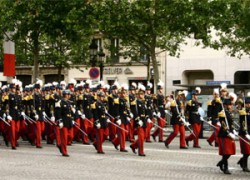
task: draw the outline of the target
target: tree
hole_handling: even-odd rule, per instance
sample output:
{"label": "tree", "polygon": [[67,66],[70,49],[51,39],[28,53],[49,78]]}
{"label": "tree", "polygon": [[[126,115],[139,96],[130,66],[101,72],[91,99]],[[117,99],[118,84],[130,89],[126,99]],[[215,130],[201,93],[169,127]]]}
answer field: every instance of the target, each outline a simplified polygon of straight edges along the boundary
{"label": "tree", "polygon": [[[72,22],[71,18],[80,8],[82,13],[89,13],[87,6],[88,6],[88,1],[68,1],[70,0],[60,1],[34,0],[29,1],[1,1],[1,24],[3,31],[13,30],[14,32],[13,40],[17,43],[17,59],[23,59],[23,61],[33,62],[34,67],[33,72],[33,83],[39,76],[39,65],[41,62],[47,64],[45,61],[54,62],[53,64],[59,68],[59,74],[62,67],[69,67],[70,60],[66,60],[67,56],[76,57],[73,55],[78,54],[82,55],[82,53],[86,48],[76,52],[80,48],[76,48],[76,44],[85,43],[87,42],[82,39],[86,39],[92,31],[88,29],[89,25],[79,31],[76,22]],[[42,56],[45,57],[45,52],[50,50],[50,57],[41,59]],[[53,61],[49,58],[57,58]],[[54,51],[51,50],[55,47]]]}

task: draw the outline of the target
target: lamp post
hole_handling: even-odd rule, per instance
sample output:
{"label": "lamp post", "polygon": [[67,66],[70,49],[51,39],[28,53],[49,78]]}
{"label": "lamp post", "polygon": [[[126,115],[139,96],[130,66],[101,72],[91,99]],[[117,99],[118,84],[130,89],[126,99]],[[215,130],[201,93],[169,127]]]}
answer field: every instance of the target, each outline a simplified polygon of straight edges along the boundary
{"label": "lamp post", "polygon": [[98,56],[98,60],[100,71],[100,81],[103,80],[103,76],[104,62],[105,52],[104,54],[102,47],[99,52],[97,52],[98,48],[98,46],[95,41],[94,39],[93,39],[89,47],[90,51],[90,58],[91,66],[94,67],[96,66],[97,58],[97,54]]}

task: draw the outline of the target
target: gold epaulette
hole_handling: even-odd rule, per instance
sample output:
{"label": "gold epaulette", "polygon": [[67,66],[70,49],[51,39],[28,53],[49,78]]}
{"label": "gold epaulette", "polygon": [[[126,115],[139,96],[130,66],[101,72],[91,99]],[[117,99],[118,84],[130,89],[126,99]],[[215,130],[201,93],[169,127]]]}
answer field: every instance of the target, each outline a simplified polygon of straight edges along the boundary
{"label": "gold epaulette", "polygon": [[224,117],[225,119],[225,112],[224,111],[220,111],[218,114],[218,117]]}
{"label": "gold epaulette", "polygon": [[247,115],[246,111],[244,110],[246,109],[241,109],[243,110],[239,110],[239,115],[242,116]]}
{"label": "gold epaulette", "polygon": [[29,101],[30,100],[30,96],[26,96],[22,98],[24,99],[22,100],[26,101]]}
{"label": "gold epaulette", "polygon": [[51,94],[50,97],[50,99],[54,99],[54,94]]}
{"label": "gold epaulette", "polygon": [[50,95],[46,94],[48,95],[45,95],[45,100],[49,100],[50,99]]}
{"label": "gold epaulette", "polygon": [[192,100],[189,100],[187,104],[189,106],[193,105],[192,104]]}
{"label": "gold epaulette", "polygon": [[207,103],[207,106],[211,106],[212,105],[212,101],[210,99]]}
{"label": "gold epaulette", "polygon": [[222,104],[221,98],[219,97],[215,99],[215,102]]}
{"label": "gold epaulette", "polygon": [[157,99],[157,95],[156,94],[152,94],[152,97],[153,99]]}
{"label": "gold epaulette", "polygon": [[83,94],[82,94],[78,96],[78,100],[83,100]]}
{"label": "gold epaulette", "polygon": [[107,102],[108,102],[108,96],[105,96],[104,101]]}
{"label": "gold epaulette", "polygon": [[91,109],[96,109],[96,102],[95,102],[90,105]]}
{"label": "gold epaulette", "polygon": [[29,95],[29,100],[33,100],[33,95]]}
{"label": "gold epaulette", "polygon": [[128,103],[129,101],[129,96],[126,96],[125,98]]}
{"label": "gold epaulette", "polygon": [[136,100],[132,101],[131,100],[130,105],[136,105]]}
{"label": "gold epaulette", "polygon": [[176,103],[175,100],[171,100],[170,103],[171,108],[172,107],[176,107]]}
{"label": "gold epaulette", "polygon": [[97,98],[97,95],[94,95],[94,99],[96,102]]}
{"label": "gold epaulette", "polygon": [[115,98],[114,100],[114,104],[119,104],[119,98]]}
{"label": "gold epaulette", "polygon": [[8,101],[9,100],[9,96],[7,95],[6,95],[2,97],[2,102]]}

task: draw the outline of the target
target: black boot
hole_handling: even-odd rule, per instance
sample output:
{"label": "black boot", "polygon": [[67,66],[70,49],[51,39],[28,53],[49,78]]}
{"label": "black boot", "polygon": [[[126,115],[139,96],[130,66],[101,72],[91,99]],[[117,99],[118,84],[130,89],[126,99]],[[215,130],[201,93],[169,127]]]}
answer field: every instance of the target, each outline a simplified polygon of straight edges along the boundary
{"label": "black boot", "polygon": [[243,158],[242,158],[236,163],[239,164],[242,169],[243,167]]}
{"label": "black boot", "polygon": [[223,173],[224,172],[223,161],[222,160],[217,163],[217,167],[220,167],[220,169]]}
{"label": "black boot", "polygon": [[243,162],[243,168],[242,168],[244,172],[250,172],[250,170],[248,168],[248,156],[250,155],[244,155]]}
{"label": "black boot", "polygon": [[231,173],[228,169],[228,162],[227,159],[224,163],[224,172],[223,170],[224,174],[226,174],[230,175]]}

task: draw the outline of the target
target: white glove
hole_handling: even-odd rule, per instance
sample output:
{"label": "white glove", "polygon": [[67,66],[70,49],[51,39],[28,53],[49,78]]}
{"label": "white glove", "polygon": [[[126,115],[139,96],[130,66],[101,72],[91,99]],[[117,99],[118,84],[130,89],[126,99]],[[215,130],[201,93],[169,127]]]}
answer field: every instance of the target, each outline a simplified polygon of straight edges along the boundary
{"label": "white glove", "polygon": [[232,133],[231,132],[227,135],[232,139],[235,140],[236,138],[236,136]]}
{"label": "white glove", "polygon": [[85,114],[81,114],[81,118],[84,119],[86,118]]}
{"label": "white glove", "polygon": [[157,114],[158,119],[159,118],[161,117],[161,113],[159,111]]}
{"label": "white glove", "polygon": [[171,113],[167,110],[165,110],[165,113],[169,115],[171,115]]}
{"label": "white glove", "polygon": [[209,119],[208,124],[210,124],[211,126],[212,122],[211,119],[210,121]]}
{"label": "white glove", "polygon": [[51,120],[54,124],[55,121],[55,117],[53,116],[52,115]]}
{"label": "white glove", "polygon": [[152,123],[151,119],[149,117],[147,120],[148,123]]}
{"label": "white glove", "polygon": [[37,121],[39,118],[39,116],[37,114],[34,116]]}
{"label": "white glove", "polygon": [[43,111],[42,113],[44,117],[46,117],[46,113]]}
{"label": "white glove", "polygon": [[76,111],[76,109],[72,107],[71,109],[74,114]]}
{"label": "white glove", "polygon": [[72,122],[73,126],[75,123],[75,121],[73,119]]}
{"label": "white glove", "polygon": [[133,113],[130,113],[130,117],[133,118],[134,117]]}
{"label": "white glove", "polygon": [[247,140],[250,140],[250,135],[248,134],[245,135],[245,136]]}
{"label": "white glove", "polygon": [[141,128],[143,125],[142,119],[141,121],[140,119],[138,123]]}
{"label": "white glove", "polygon": [[111,122],[109,118],[107,119],[107,123],[110,123]]}
{"label": "white glove", "polygon": [[131,120],[131,118],[129,117],[127,117],[127,121],[130,122]]}
{"label": "white glove", "polygon": [[156,112],[153,112],[153,116],[156,116]]}
{"label": "white glove", "polygon": [[96,124],[97,129],[100,129],[101,128],[101,124],[99,123]]}
{"label": "white glove", "polygon": [[60,121],[59,126],[60,129],[63,128],[63,123],[61,122]]}
{"label": "white glove", "polygon": [[12,119],[13,118],[9,115],[8,114],[7,118],[10,122]]}
{"label": "white glove", "polygon": [[79,110],[77,111],[80,116],[82,115],[81,111]]}
{"label": "white glove", "polygon": [[3,119],[6,119],[6,114],[4,112],[3,117]]}
{"label": "white glove", "polygon": [[55,103],[55,107],[60,107],[61,100],[59,100],[59,101]]}
{"label": "white glove", "polygon": [[22,114],[20,115],[25,116],[25,113],[23,112],[20,113]]}
{"label": "white glove", "polygon": [[190,126],[190,123],[188,122],[184,122],[185,126]]}
{"label": "white glove", "polygon": [[119,119],[115,122],[120,126],[121,124],[121,119]]}
{"label": "white glove", "polygon": [[236,136],[238,136],[238,132],[235,130],[233,130],[233,134]]}
{"label": "white glove", "polygon": [[221,123],[219,122],[217,122],[217,126],[221,127]]}

